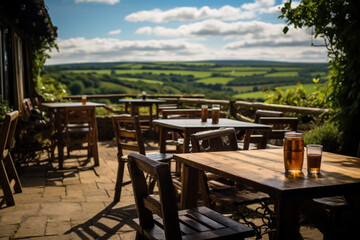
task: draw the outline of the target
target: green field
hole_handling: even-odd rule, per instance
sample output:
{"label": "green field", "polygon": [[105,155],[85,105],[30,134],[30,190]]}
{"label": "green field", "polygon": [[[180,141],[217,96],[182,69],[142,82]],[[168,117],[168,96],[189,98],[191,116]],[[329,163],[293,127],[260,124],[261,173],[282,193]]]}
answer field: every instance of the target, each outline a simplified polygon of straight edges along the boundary
{"label": "green field", "polygon": [[164,83],[161,81],[148,79],[132,78],[118,77],[119,80],[123,80],[136,82],[140,81],[152,84],[158,84],[162,85]]}
{"label": "green field", "polygon": [[[237,99],[264,99],[264,97],[266,93],[262,91],[258,91],[254,92],[250,92],[238,94],[234,95],[233,97]],[[304,84],[302,85],[308,95],[315,91],[316,84]],[[279,86],[278,88],[285,92],[287,88],[288,89],[296,89],[297,87],[297,85],[287,85],[285,86]]]}
{"label": "green field", "polygon": [[225,77],[211,77],[202,79],[196,81],[197,83],[212,84],[221,84],[225,85],[226,84],[230,81],[234,79],[233,78]]}
{"label": "green field", "polygon": [[263,76],[265,77],[296,77],[298,76],[298,72],[294,71],[286,71],[284,72],[278,72],[270,73]]}
{"label": "green field", "polygon": [[[312,83],[312,78],[320,78],[320,83],[326,82],[330,67],[326,64],[308,64],[286,63],[255,61],[230,61],[188,62],[127,62],[105,63],[97,63],[51,66],[51,77],[65,84],[69,89],[71,93],[80,94],[87,91],[94,94],[106,94],[106,92],[113,93],[117,91],[130,93],[137,92],[146,91],[153,94],[196,94],[204,94],[207,98],[226,99],[230,99],[234,98],[241,99],[251,98],[260,99],[264,99],[264,93],[261,89],[271,89],[276,86],[280,86],[280,89],[294,88],[297,82],[303,83],[303,87],[312,93],[314,85]],[[252,92],[259,89],[260,91]]]}
{"label": "green field", "polygon": [[104,74],[110,75],[111,71],[112,70],[107,69],[104,69],[100,70],[66,70],[63,72],[72,73],[85,73],[85,74],[89,73]]}

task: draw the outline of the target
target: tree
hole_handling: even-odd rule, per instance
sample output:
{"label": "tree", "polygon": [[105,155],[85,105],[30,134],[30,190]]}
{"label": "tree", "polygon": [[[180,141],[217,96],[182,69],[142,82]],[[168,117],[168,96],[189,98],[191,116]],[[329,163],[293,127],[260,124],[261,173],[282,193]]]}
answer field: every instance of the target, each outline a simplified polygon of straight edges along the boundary
{"label": "tree", "polygon": [[[343,152],[347,154],[355,155],[360,142],[360,57],[360,30],[359,26],[360,22],[360,1],[352,0],[302,0],[298,6],[292,7],[292,0],[288,0],[281,9],[282,13],[280,17],[286,19],[287,25],[292,25],[296,28],[314,28],[315,37],[322,37],[328,50],[328,56],[330,60],[331,69],[328,89],[329,93],[328,101],[337,114],[332,120],[338,122],[339,130],[343,132],[342,147]],[[282,30],[285,34],[290,30],[287,26]]]}

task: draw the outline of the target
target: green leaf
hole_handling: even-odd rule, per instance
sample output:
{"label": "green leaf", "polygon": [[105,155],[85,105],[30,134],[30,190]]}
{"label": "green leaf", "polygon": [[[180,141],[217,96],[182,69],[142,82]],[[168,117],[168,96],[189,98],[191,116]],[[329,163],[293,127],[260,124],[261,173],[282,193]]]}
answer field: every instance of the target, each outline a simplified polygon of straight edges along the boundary
{"label": "green leaf", "polygon": [[286,33],[290,30],[289,29],[286,25],[283,29],[283,33],[286,34],[288,34]]}

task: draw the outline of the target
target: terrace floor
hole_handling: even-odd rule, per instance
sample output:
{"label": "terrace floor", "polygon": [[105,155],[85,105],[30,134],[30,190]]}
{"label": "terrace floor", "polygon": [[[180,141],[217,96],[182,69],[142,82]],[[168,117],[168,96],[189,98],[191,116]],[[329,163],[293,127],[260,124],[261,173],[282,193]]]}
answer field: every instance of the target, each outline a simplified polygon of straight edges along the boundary
{"label": "terrace floor", "polygon": [[[20,172],[21,181],[23,186],[23,192],[15,195],[16,206],[7,207],[3,200],[0,204],[0,240],[7,239],[127,239],[135,239],[135,232],[131,225],[131,219],[137,216],[131,185],[123,187],[121,201],[116,204],[112,202],[117,168],[117,150],[114,142],[99,142],[100,166],[94,168],[92,163],[86,162],[86,151],[75,152],[65,161],[64,170],[57,170],[57,164],[49,164],[47,155],[42,155],[42,161],[31,165]],[[322,239],[322,234],[310,225],[301,226],[301,233],[304,239],[311,239],[315,240]],[[146,148],[156,149],[155,145],[150,144]],[[0,189],[0,200],[2,200],[3,193]],[[129,178],[126,170],[125,180]],[[266,234],[263,239],[268,239]]]}

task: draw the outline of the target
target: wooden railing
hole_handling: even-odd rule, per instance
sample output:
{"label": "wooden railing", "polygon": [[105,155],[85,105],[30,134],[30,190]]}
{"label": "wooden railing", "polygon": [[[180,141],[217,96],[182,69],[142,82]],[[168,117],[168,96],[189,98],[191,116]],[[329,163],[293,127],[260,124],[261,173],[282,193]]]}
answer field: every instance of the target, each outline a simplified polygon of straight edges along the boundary
{"label": "wooden railing", "polygon": [[[205,99],[203,94],[148,94],[147,98],[156,98],[164,100],[168,103],[176,104],[180,108],[198,108],[204,104],[210,105],[215,104],[220,104],[222,112],[227,112],[229,116],[233,117],[240,120],[251,121],[253,120],[246,115],[253,115],[257,109],[279,111],[286,113],[296,113],[304,115],[325,116],[329,114],[329,109],[321,108],[316,108],[302,107],[286,105],[270,104],[259,102],[237,101]],[[89,100],[111,99],[132,98],[140,98],[141,94],[105,94],[103,95],[86,95]],[[64,99],[71,100],[80,100],[82,95],[71,95],[64,97]],[[113,109],[109,105],[104,108],[113,113],[120,113],[121,111]],[[253,114],[244,114],[244,112],[249,113]]]}
{"label": "wooden railing", "polygon": [[[99,94],[97,95],[87,95],[87,99],[89,100],[108,99],[112,99],[133,98],[141,98],[141,94]],[[169,98],[173,99],[186,98],[204,98],[204,94],[147,94],[148,99],[149,98]],[[81,100],[82,95],[70,95],[63,97],[63,99],[72,100]]]}

